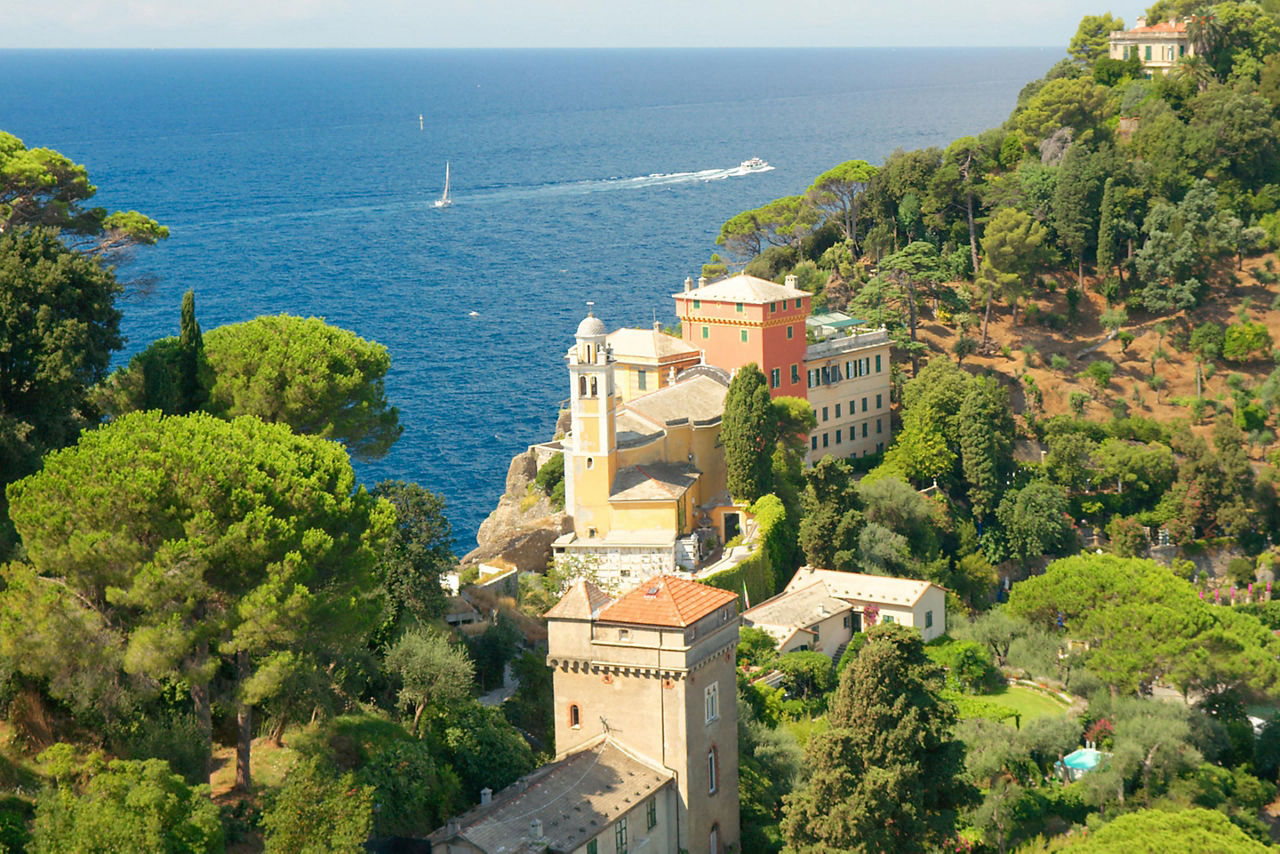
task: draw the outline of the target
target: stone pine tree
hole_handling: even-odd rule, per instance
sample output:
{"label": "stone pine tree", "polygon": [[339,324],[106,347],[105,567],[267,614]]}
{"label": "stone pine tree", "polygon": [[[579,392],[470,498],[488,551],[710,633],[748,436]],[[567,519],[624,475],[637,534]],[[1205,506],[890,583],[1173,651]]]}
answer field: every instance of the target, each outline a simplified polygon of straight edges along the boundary
{"label": "stone pine tree", "polygon": [[49,693],[89,720],[129,715],[133,696],[185,684],[205,739],[212,738],[213,692],[229,682],[238,722],[236,785],[249,789],[253,707],[269,703],[294,684],[327,679],[363,647],[365,636],[380,610],[370,573],[394,523],[394,507],[359,488],[347,454],[338,444],[292,433],[288,427],[245,416],[227,422],[204,414],[168,416],[154,411],[131,414],[83,435],[78,445],[47,455],[42,470],[9,486],[10,512],[30,559],[0,567],[0,658],[7,668],[47,682]]}
{"label": "stone pine tree", "polygon": [[955,707],[938,696],[943,684],[942,671],[927,658],[920,635],[897,624],[873,626],[856,658],[843,671],[829,711],[830,729],[811,738],[806,749],[806,764],[812,772],[808,783],[786,798],[782,829],[788,849],[795,852],[846,851],[850,852],[923,851],[940,845],[954,830],[958,810],[974,801],[977,794],[963,778],[964,745],[951,736],[956,716]]}
{"label": "stone pine tree", "polygon": [[728,489],[733,499],[750,503],[772,491],[772,456],[777,440],[777,421],[764,374],[753,362],[738,370],[730,384],[726,398],[720,438],[725,452]]}

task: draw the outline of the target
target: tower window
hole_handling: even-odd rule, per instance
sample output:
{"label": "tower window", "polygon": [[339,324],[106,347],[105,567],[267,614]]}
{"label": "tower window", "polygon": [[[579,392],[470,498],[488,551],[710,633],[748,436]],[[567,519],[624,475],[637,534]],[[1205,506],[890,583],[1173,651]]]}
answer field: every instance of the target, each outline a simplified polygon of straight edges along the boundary
{"label": "tower window", "polygon": [[569,714],[570,726],[574,729],[579,729],[581,725],[580,707],[576,704],[570,706]]}
{"label": "tower window", "polygon": [[590,381],[590,393],[592,397],[596,397],[598,394],[598,386],[596,377],[592,377]]}
{"label": "tower window", "polygon": [[748,331],[744,329],[740,331],[740,339],[742,343],[748,343]]}
{"label": "tower window", "polygon": [[709,751],[707,757],[708,785],[708,794],[714,794],[718,789],[718,761],[716,748],[712,747]]}
{"label": "tower window", "polygon": [[647,371],[641,369],[638,373],[638,381],[637,385],[639,390],[646,390],[647,386]]}
{"label": "tower window", "polygon": [[786,336],[788,340],[793,339],[793,326],[789,325],[786,328]]}
{"label": "tower window", "polygon": [[718,682],[712,684],[706,688],[704,693],[705,713],[705,722],[709,724],[719,718],[718,697]]}
{"label": "tower window", "polygon": [[795,308],[797,309],[801,308],[802,298],[796,298],[795,301]]}
{"label": "tower window", "polygon": [[593,468],[594,460],[591,456],[586,459],[586,468],[589,470]]}
{"label": "tower window", "polygon": [[701,305],[700,304],[700,300],[698,299],[694,299],[693,302],[693,307],[695,310],[700,309]]}
{"label": "tower window", "polygon": [[791,384],[797,384],[799,381],[798,365],[792,363],[791,370]]}
{"label": "tower window", "polygon": [[647,830],[651,830],[656,826],[657,822],[656,797],[652,797],[648,800],[647,807]]}
{"label": "tower window", "polygon": [[583,397],[587,396],[587,378],[584,376],[579,376],[579,396]]}
{"label": "tower window", "polygon": [[709,338],[709,327],[705,325],[701,327],[701,336],[704,340]]}
{"label": "tower window", "polygon": [[735,311],[740,313],[744,312],[744,305],[741,301],[735,304]]}

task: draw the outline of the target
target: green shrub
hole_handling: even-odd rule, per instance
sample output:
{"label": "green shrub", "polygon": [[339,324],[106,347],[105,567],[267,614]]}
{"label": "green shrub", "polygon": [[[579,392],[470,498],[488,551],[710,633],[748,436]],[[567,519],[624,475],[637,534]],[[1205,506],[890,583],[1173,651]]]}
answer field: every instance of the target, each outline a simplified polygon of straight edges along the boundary
{"label": "green shrub", "polygon": [[998,688],[1004,681],[999,669],[995,667],[989,647],[974,641],[962,641],[938,639],[926,645],[925,650],[930,659],[946,670],[946,684],[949,689],[969,694],[988,693]]}
{"label": "green shrub", "polygon": [[[105,766],[89,764],[45,789],[36,804],[32,850],[43,852],[114,851],[223,851],[224,839],[218,808],[210,801],[208,785],[191,787],[162,760],[152,759],[143,761],[113,760]],[[72,772],[65,759],[67,751],[59,751],[61,772]],[[74,785],[75,776],[86,778],[82,788]]]}
{"label": "green shrub", "polygon": [[361,852],[373,829],[374,787],[358,785],[354,773],[340,774],[321,760],[313,758],[299,763],[290,772],[284,784],[272,799],[263,816],[265,852],[274,852]]}
{"label": "green shrub", "polygon": [[1116,370],[1115,364],[1107,360],[1097,360],[1092,362],[1078,375],[1082,378],[1092,380],[1100,392],[1107,388]]}
{"label": "green shrub", "polygon": [[1264,356],[1271,351],[1273,344],[1272,339],[1266,327],[1260,323],[1246,322],[1231,325],[1225,332],[1222,353],[1223,357],[1229,361],[1243,363]]}
{"label": "green shrub", "polygon": [[1116,516],[1106,525],[1106,532],[1110,542],[1110,550],[1122,557],[1143,557],[1149,548],[1150,542],[1144,526],[1134,518],[1128,517]]}
{"label": "green shrub", "polygon": [[1255,563],[1253,559],[1245,557],[1234,557],[1228,562],[1227,575],[1232,582],[1238,585],[1247,585],[1255,580]]}
{"label": "green shrub", "polygon": [[1074,391],[1069,396],[1069,406],[1073,414],[1078,417],[1083,416],[1085,408],[1091,397],[1088,393],[1080,391]]}
{"label": "green shrub", "polygon": [[1070,361],[1064,356],[1060,354],[1053,354],[1050,359],[1050,364],[1053,370],[1060,371],[1064,371],[1068,369],[1070,365]]}
{"label": "green shrub", "polygon": [[564,473],[565,459],[563,453],[559,452],[551,457],[539,468],[535,478],[535,483],[541,492],[550,498],[555,509],[564,510]]}

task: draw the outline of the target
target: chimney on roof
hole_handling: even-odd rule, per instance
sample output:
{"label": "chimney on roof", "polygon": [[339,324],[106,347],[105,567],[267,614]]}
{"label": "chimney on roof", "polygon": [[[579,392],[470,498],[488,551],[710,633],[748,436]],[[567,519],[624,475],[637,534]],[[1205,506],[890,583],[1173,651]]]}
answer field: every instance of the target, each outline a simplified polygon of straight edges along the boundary
{"label": "chimney on roof", "polygon": [[1144,16],[1138,16],[1136,22],[1136,28],[1142,28],[1147,26],[1147,18]]}
{"label": "chimney on roof", "polygon": [[662,325],[660,321],[655,320],[653,324],[653,329],[655,333],[660,333],[662,330]]}
{"label": "chimney on roof", "polygon": [[530,828],[530,841],[537,842],[543,839],[543,825],[540,819],[535,818],[531,821]]}
{"label": "chimney on roof", "polygon": [[798,279],[796,275],[790,274],[785,277],[785,285],[790,288],[797,288]]}
{"label": "chimney on roof", "polygon": [[488,787],[484,787],[480,793],[480,801],[481,805],[487,805],[491,803],[493,791]]}
{"label": "chimney on roof", "polygon": [[446,822],[446,836],[451,838],[457,836],[460,832],[460,825],[457,818],[450,817]]}
{"label": "chimney on roof", "polygon": [[687,292],[691,291],[693,287],[693,281],[692,277],[687,276],[684,282],[684,291]]}
{"label": "chimney on roof", "polygon": [[705,287],[707,283],[707,280],[705,276],[700,276],[698,280],[697,284],[699,288]]}

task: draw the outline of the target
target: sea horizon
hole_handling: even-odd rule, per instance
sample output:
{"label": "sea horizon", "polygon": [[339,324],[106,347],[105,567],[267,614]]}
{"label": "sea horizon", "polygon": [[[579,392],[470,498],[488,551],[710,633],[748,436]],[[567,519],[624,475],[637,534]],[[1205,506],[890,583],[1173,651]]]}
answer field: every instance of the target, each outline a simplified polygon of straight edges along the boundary
{"label": "sea horizon", "polygon": [[[400,410],[406,434],[384,459],[355,466],[367,486],[386,478],[410,479],[445,495],[460,555],[473,548],[475,530],[501,494],[510,457],[551,435],[559,402],[569,395],[562,357],[589,299],[611,329],[675,319],[670,295],[709,258],[721,224],[736,213],[803,190],[822,171],[850,158],[879,163],[894,149],[941,145],[1003,122],[1021,89],[1061,57],[1061,48],[881,47],[837,48],[36,48],[0,52],[0,129],[84,163],[99,191],[94,204],[146,213],[172,228],[170,240],[138,252],[123,278],[153,277],[151,288],[131,287],[121,302],[126,347],[114,357],[117,366],[163,335],[176,334],[181,293],[194,286],[203,328],[281,312],[321,317],[390,348],[387,395]],[[753,156],[770,161],[768,173],[733,175],[736,164]],[[454,205],[432,210],[449,161]]]}

